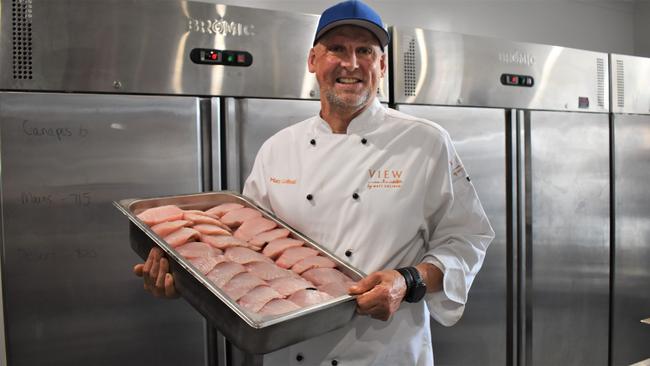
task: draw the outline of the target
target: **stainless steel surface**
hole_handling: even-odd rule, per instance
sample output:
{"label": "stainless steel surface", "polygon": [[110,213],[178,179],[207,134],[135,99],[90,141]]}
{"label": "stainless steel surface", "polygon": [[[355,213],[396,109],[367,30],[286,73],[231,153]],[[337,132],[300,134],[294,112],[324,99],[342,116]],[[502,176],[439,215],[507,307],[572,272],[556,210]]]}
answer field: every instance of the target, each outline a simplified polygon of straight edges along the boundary
{"label": "stainless steel surface", "polygon": [[161,248],[170,260],[170,271],[174,276],[177,289],[184,297],[233,343],[240,349],[252,354],[263,354],[327,332],[348,323],[354,314],[356,303],[351,295],[341,296],[323,303],[278,316],[264,317],[247,311],[230,298],[146,225],[138,219],[136,215],[149,208],[172,204],[185,209],[195,209],[204,210],[222,203],[237,203],[260,210],[266,218],[273,220],[280,226],[290,230],[294,238],[305,241],[305,245],[316,249],[336,263],[339,270],[355,280],[365,277],[364,273],[351,266],[309,238],[291,228],[287,224],[245,197],[233,192],[218,192],[139,199],[125,199],[114,205],[131,220],[131,242],[133,248],[142,258],[146,258],[151,247],[155,245]]}
{"label": "stainless steel surface", "polygon": [[530,112],[530,158],[531,180],[528,185],[532,203],[531,219],[527,223],[532,231],[532,241],[526,245],[531,249],[528,273],[532,275],[531,293],[529,298],[532,352],[527,358],[533,362],[528,365],[606,365],[608,361],[610,234],[609,153],[609,120],[606,114],[543,112]]}
{"label": "stainless steel surface", "polygon": [[442,107],[410,105],[398,105],[400,111],[436,122],[448,131],[476,189],[496,235],[488,250],[485,262],[472,287],[465,313],[457,325],[448,329],[432,321],[432,337],[436,365],[506,365],[507,310],[506,199],[505,110],[498,109]]}
{"label": "stainless steel surface", "polygon": [[[109,0],[102,1],[70,0],[3,0],[0,75],[0,89],[129,93],[238,96],[284,98],[319,99],[319,91],[315,77],[308,72],[306,61],[318,20],[318,16],[239,7],[199,1]],[[188,56],[193,48],[246,51],[253,56],[251,67],[195,64]],[[387,77],[380,90],[381,99],[387,101]],[[29,79],[18,73],[29,67]],[[11,35],[18,31],[20,39],[14,40]]]}
{"label": "stainless steel surface", "polygon": [[227,188],[233,190],[240,191],[253,166],[258,150],[267,139],[282,129],[318,114],[320,110],[320,103],[316,101],[294,100],[277,100],[225,98],[225,120],[227,161],[226,165],[227,173]]}
{"label": "stainless steel surface", "polygon": [[132,275],[132,266],[140,261],[125,244],[128,240],[128,231],[123,219],[110,204],[113,200],[124,197],[193,192],[200,190],[198,133],[199,129],[198,102],[197,98],[23,93],[0,93],[0,112],[3,245],[3,281],[8,361],[11,366],[28,365],[199,365],[204,364],[203,319],[185,303],[160,301],[145,293],[140,279]]}
{"label": "stainless steel surface", "polygon": [[[647,188],[650,181],[650,115],[634,115],[614,114],[612,118],[614,133],[615,220],[614,267],[613,290],[612,365],[627,365],[650,356],[648,345],[650,338],[650,328],[639,320],[650,317],[650,238],[650,193]],[[645,80],[650,80],[650,75],[646,75]]]}
{"label": "stainless steel surface", "polygon": [[650,114],[650,88],[648,88],[648,82],[650,79],[650,58],[646,58],[615,54],[611,54],[610,69],[612,88],[611,111],[615,113]]}
{"label": "stainless steel surface", "polygon": [[[394,97],[395,103],[474,106],[595,112],[608,112],[609,88],[607,74],[609,58],[606,54],[545,45],[515,42],[491,38],[411,28],[393,27],[393,48]],[[499,80],[504,73],[534,77],[534,87],[504,86]],[[579,107],[580,97],[588,99],[589,107]]]}

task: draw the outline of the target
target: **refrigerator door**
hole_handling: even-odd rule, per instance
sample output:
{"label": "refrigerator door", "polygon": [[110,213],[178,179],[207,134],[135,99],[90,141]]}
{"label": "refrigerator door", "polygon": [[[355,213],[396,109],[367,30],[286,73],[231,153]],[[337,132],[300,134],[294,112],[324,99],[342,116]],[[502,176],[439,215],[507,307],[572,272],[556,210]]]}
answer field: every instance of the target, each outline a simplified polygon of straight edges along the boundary
{"label": "refrigerator door", "polygon": [[432,321],[432,339],[436,365],[505,365],[507,357],[506,353],[507,327],[507,246],[506,223],[507,218],[506,205],[506,126],[505,111],[500,109],[444,107],[409,105],[398,105],[399,111],[436,122],[449,132],[459,155],[469,174],[496,234],[495,238],[488,249],[484,263],[469,293],[469,300],[462,318],[455,326],[446,328]]}
{"label": "refrigerator door", "polygon": [[526,136],[526,186],[527,190],[526,231],[526,365],[606,365],[608,361],[608,343],[610,238],[609,119],[607,114],[548,112],[527,112],[524,129]]}
{"label": "refrigerator door", "polygon": [[650,358],[648,343],[650,336],[650,325],[640,322],[644,319],[650,318],[650,246],[650,194],[647,187],[650,177],[650,115],[624,115],[614,114],[613,119],[614,138],[615,220],[615,237],[613,270],[612,353],[612,365],[628,365]]}
{"label": "refrigerator door", "polygon": [[199,102],[197,98],[25,93],[0,93],[2,211],[3,239],[3,285],[8,364],[13,366],[52,365],[205,365],[204,321],[185,301],[163,301],[143,292],[142,280],[133,275],[132,266],[142,261],[129,248],[128,221],[110,204],[116,199],[196,192],[201,190],[199,151]]}
{"label": "refrigerator door", "polygon": [[[225,116],[226,184],[227,189],[241,192],[246,179],[252,169],[258,150],[266,140],[277,132],[284,128],[318,114],[320,110],[320,102],[304,100],[286,100],[225,98],[223,115]],[[218,101],[213,100],[213,111],[217,109]]]}

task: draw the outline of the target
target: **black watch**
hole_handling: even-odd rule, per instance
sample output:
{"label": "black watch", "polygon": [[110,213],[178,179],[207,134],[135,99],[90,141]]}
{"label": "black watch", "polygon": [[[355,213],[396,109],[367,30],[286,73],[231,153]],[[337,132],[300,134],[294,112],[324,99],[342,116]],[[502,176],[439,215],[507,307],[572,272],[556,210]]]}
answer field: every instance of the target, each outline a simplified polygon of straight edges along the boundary
{"label": "black watch", "polygon": [[406,294],[404,298],[404,301],[411,303],[419,302],[423,298],[426,293],[426,285],[422,279],[420,275],[418,270],[414,267],[405,267],[397,269],[397,270],[405,279],[407,287]]}

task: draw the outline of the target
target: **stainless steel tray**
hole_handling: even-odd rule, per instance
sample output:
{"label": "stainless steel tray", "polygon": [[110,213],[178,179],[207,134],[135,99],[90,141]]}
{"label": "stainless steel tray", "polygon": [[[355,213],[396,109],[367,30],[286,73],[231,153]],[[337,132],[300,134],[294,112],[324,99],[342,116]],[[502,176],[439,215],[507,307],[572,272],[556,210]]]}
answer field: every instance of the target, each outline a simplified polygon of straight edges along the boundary
{"label": "stainless steel tray", "polygon": [[223,191],[218,192],[139,199],[126,199],[113,203],[130,221],[130,241],[132,249],[142,258],[146,259],[151,248],[156,245],[163,250],[170,263],[170,271],[173,275],[178,292],[230,341],[243,351],[255,354],[264,354],[319,335],[340,327],[349,322],[354,315],[356,304],[352,296],[346,295],[318,304],[274,317],[265,317],[250,313],[233,301],[221,290],[140,220],[135,216],[146,209],[169,204],[176,205],[183,209],[197,209],[204,210],[222,203],[237,203],[260,210],[264,216],[290,231],[294,237],[305,241],[306,245],[318,250],[337,264],[338,269],[356,281],[364,277],[364,273],[346,263],[312,240],[289,226],[269,212],[258,206],[244,196],[234,192]]}

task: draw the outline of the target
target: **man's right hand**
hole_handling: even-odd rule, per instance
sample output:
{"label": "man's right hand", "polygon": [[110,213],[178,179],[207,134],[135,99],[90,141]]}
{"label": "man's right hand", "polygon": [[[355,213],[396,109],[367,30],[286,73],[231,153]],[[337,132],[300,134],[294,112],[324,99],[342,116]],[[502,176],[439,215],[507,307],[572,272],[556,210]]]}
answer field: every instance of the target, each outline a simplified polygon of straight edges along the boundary
{"label": "man's right hand", "polygon": [[170,299],[179,297],[179,295],[175,288],[173,276],[169,272],[169,261],[164,257],[161,249],[157,247],[153,247],[150,252],[145,264],[138,264],[134,266],[133,271],[136,275],[143,278],[145,291],[149,292],[156,297],[162,297]]}

